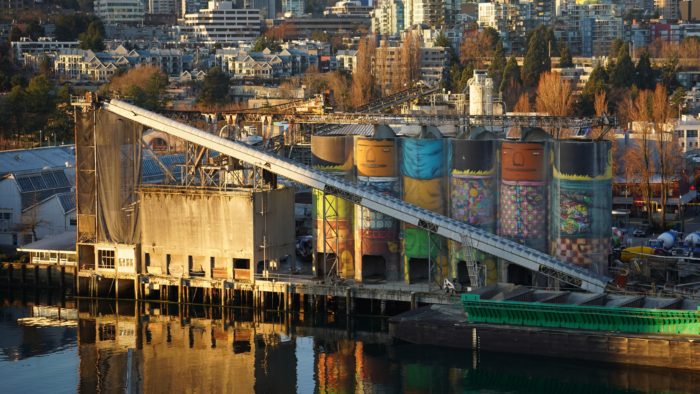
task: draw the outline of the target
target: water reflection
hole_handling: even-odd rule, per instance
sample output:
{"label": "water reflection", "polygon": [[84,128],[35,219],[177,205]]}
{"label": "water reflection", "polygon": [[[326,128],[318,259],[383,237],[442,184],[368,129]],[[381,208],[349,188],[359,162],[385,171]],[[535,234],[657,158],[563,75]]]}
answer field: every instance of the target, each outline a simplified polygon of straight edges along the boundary
{"label": "water reflection", "polygon": [[[350,321],[321,313],[288,315],[275,313],[254,313],[249,309],[183,308],[173,305],[81,302],[75,304],[75,324],[61,327],[30,327],[17,324],[17,318],[31,317],[37,308],[5,304],[0,310],[2,332],[0,338],[4,359],[0,361],[0,373],[13,362],[22,359],[30,365],[41,355],[61,353],[61,349],[72,348],[78,351],[61,356],[75,361],[75,381],[68,379],[54,389],[85,392],[123,392],[129,386],[135,392],[384,393],[505,392],[568,392],[572,393],[650,391],[694,392],[700,383],[700,378],[694,374],[668,370],[655,370],[504,355],[483,354],[394,343],[382,329],[383,323],[380,319],[357,319]],[[43,379],[42,370],[27,368],[26,377],[33,380]],[[70,314],[63,314],[63,321],[70,320]],[[127,353],[133,348],[131,360]]]}

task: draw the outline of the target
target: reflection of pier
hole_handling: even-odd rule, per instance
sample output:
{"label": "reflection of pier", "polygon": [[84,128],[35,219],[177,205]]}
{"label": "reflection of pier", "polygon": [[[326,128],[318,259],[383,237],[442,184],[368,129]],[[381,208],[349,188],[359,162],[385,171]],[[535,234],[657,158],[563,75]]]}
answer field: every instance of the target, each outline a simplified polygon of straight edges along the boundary
{"label": "reflection of pier", "polygon": [[[131,375],[138,392],[189,392],[193,391],[214,392],[288,392],[296,387],[298,369],[308,365],[315,369],[319,362],[317,347],[322,346],[325,358],[340,352],[346,357],[355,357],[356,338],[361,338],[362,343],[375,343],[381,346],[392,341],[386,333],[376,332],[348,331],[343,325],[329,322],[329,315],[321,313],[291,314],[261,313],[245,309],[151,303],[136,304],[128,302],[105,303],[85,300],[79,302],[80,318],[79,324],[80,386],[83,390],[122,389],[126,386],[127,349],[133,349],[133,367]],[[351,370],[349,374],[336,369],[325,372],[331,386],[342,376],[344,380],[357,374]],[[330,384],[312,382],[311,388]],[[314,380],[313,370],[305,378]]]}

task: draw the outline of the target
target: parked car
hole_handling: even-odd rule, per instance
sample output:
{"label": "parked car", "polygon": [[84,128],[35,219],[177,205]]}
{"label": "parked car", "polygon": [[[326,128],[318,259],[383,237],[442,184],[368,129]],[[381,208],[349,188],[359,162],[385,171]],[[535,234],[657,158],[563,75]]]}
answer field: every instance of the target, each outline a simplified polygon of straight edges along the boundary
{"label": "parked car", "polygon": [[648,236],[649,234],[649,228],[647,227],[638,227],[633,231],[633,235],[636,237],[641,237]]}

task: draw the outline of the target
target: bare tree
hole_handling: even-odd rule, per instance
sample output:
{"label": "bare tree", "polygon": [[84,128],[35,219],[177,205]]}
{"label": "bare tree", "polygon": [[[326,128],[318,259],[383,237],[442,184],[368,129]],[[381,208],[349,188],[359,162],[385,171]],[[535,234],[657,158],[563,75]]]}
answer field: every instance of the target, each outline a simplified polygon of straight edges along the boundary
{"label": "bare tree", "polygon": [[573,106],[573,90],[570,82],[562,79],[561,74],[554,72],[544,72],[541,77],[538,84],[536,102],[536,108],[538,112],[554,116],[570,116]]}
{"label": "bare tree", "polygon": [[365,104],[372,100],[373,96],[374,78],[372,72],[372,59],[375,53],[376,45],[375,39],[371,36],[360,39],[357,54],[357,67],[353,75],[351,89],[351,102],[353,106],[357,107]]}
{"label": "bare tree", "polygon": [[485,68],[487,63],[491,61],[496,45],[493,35],[488,34],[484,31],[477,31],[475,30],[464,33],[460,48],[460,61],[465,65],[470,65],[476,69]]}
{"label": "bare tree", "polygon": [[527,113],[531,112],[530,98],[528,93],[524,91],[520,96],[513,109],[514,112],[519,113]]}
{"label": "bare tree", "polygon": [[410,86],[420,79],[421,45],[422,37],[420,33],[413,31],[408,31],[402,43],[400,53],[400,62],[401,78],[397,81],[398,85],[393,87],[395,92]]}
{"label": "bare tree", "polygon": [[660,190],[661,226],[665,229],[666,221],[666,203],[672,189],[672,183],[678,180],[679,167],[682,165],[681,154],[679,147],[673,128],[670,123],[673,111],[668,96],[666,89],[661,83],[657,85],[652,97],[652,119],[654,130],[658,134],[655,139],[658,158],[658,167],[657,172],[660,178]]}

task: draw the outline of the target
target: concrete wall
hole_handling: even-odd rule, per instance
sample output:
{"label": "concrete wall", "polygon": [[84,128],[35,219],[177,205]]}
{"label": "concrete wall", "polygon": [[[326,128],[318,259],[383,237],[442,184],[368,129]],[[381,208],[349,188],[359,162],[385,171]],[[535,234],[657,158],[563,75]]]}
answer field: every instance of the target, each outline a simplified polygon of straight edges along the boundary
{"label": "concrete wall", "polygon": [[265,260],[278,262],[286,256],[290,262],[295,260],[295,223],[294,206],[295,188],[284,188],[262,193],[256,193],[254,198],[255,226],[255,245],[263,245],[263,240],[267,246],[265,251],[261,248],[254,247],[254,262],[259,262]]}
{"label": "concrete wall", "polygon": [[141,191],[141,259],[144,272],[182,277],[190,277],[190,270],[202,273],[204,277],[233,278],[233,259],[246,259],[250,261],[250,269],[254,268],[256,262],[263,260],[263,234],[267,234],[266,241],[268,247],[265,253],[267,260],[277,260],[286,255],[294,256],[294,188],[253,193],[249,190],[226,192],[203,190],[191,190],[185,191],[157,189]]}

